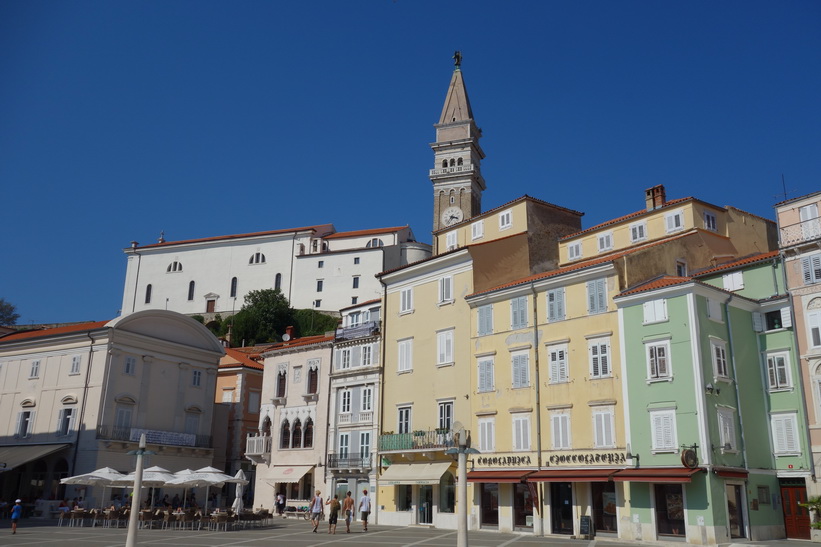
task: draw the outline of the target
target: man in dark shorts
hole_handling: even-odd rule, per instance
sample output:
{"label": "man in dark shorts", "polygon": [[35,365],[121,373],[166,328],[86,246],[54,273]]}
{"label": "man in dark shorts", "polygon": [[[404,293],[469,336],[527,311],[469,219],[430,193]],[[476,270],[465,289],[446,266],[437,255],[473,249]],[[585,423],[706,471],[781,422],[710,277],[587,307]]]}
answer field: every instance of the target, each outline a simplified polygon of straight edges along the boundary
{"label": "man in dark shorts", "polygon": [[351,495],[351,491],[348,491],[346,496],[342,504],[342,508],[343,514],[345,518],[346,530],[347,533],[350,533],[350,525],[353,518],[354,508],[354,501]]}
{"label": "man in dark shorts", "polygon": [[325,504],[330,505],[330,512],[328,521],[329,525],[328,534],[335,534],[340,508],[341,510],[341,505],[338,499],[338,493],[333,499],[329,499]]}
{"label": "man in dark shorts", "polygon": [[368,496],[368,491],[364,489],[363,494],[360,500],[359,509],[361,517],[363,524],[363,531],[368,531],[368,518],[370,511],[370,499]]}

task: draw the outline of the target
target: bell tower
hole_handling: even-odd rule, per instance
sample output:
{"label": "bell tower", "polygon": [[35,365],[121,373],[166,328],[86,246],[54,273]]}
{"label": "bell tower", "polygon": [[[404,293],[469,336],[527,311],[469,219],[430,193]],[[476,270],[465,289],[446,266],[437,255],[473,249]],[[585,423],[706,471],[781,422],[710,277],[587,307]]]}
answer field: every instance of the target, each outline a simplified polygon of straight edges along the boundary
{"label": "bell tower", "polygon": [[474,121],[461,69],[461,53],[457,50],[454,55],[455,67],[439,121],[435,126],[436,132],[436,141],[430,145],[434,152],[434,167],[429,174],[434,191],[433,226],[434,232],[473,217],[481,212],[481,196],[486,187],[480,168],[480,162],[486,156],[478,143],[482,133]]}

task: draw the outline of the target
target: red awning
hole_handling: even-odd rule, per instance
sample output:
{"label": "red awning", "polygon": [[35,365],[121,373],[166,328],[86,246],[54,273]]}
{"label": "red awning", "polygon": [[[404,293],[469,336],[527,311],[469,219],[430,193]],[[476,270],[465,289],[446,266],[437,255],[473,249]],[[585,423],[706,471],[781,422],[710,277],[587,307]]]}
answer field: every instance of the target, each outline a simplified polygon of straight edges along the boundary
{"label": "red awning", "polygon": [[748,476],[748,471],[744,469],[732,468],[723,468],[717,467],[712,470],[717,476],[722,477],[729,478],[746,479]]}
{"label": "red awning", "polygon": [[523,481],[525,477],[534,472],[533,470],[501,470],[497,471],[471,471],[467,473],[467,482],[505,483],[518,483]]}
{"label": "red awning", "polygon": [[691,468],[678,467],[674,468],[644,468],[626,469],[619,471],[613,475],[613,480],[619,482],[673,483],[690,483],[693,475],[700,472],[705,472],[705,468]]}
{"label": "red awning", "polygon": [[608,482],[613,474],[621,470],[618,469],[557,469],[545,469],[538,471],[527,477],[527,481],[546,482]]}

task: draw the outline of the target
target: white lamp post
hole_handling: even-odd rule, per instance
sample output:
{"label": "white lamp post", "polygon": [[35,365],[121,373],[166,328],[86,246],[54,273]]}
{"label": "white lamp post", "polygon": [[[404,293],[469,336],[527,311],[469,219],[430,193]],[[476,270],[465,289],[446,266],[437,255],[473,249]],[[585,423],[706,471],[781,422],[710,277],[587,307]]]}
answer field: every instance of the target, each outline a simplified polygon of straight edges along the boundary
{"label": "white lamp post", "polygon": [[135,547],[138,523],[138,518],[140,510],[140,501],[143,473],[143,456],[155,453],[145,449],[146,445],[146,437],[144,433],[140,435],[139,450],[128,451],[128,455],[137,455],[136,462],[134,487],[129,518],[126,547]]}
{"label": "white lamp post", "polygon": [[468,446],[466,430],[462,427],[461,423],[457,422],[453,424],[454,435],[457,442],[458,448],[450,448],[445,453],[450,455],[457,454],[458,478],[458,491],[457,502],[458,506],[457,523],[457,547],[467,547],[468,543],[467,528],[468,528],[467,495],[467,454],[478,454],[479,451]]}

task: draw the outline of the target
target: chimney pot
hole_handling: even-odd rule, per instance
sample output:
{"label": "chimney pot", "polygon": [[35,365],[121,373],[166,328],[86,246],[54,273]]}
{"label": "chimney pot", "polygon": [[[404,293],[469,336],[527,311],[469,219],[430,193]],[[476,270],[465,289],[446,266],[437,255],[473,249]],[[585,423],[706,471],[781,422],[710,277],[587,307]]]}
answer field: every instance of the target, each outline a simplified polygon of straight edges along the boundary
{"label": "chimney pot", "polygon": [[286,334],[287,334],[292,338],[293,338],[294,328],[293,326],[287,326],[286,329]]}
{"label": "chimney pot", "polygon": [[649,211],[662,207],[666,202],[666,193],[663,185],[657,185],[646,190],[645,191],[645,196],[646,210]]}

